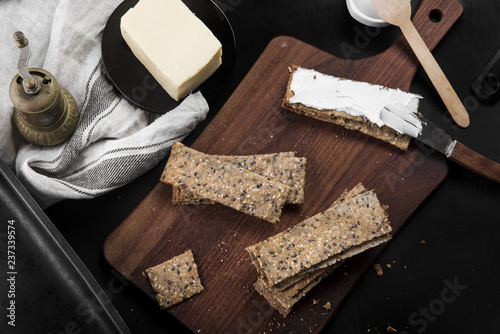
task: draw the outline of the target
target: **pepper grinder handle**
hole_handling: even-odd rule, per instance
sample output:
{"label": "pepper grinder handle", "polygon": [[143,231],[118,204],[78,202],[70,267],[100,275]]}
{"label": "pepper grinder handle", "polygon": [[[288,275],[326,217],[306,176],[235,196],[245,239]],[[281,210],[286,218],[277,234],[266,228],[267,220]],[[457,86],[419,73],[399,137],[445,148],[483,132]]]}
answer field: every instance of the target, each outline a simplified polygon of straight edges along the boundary
{"label": "pepper grinder handle", "polygon": [[18,71],[19,75],[23,78],[23,87],[25,92],[30,95],[38,93],[41,88],[40,81],[32,75],[30,73],[28,69],[28,63],[31,56],[31,51],[29,47],[29,43],[27,39],[21,31],[16,31],[13,36],[16,43],[17,47],[21,49],[21,53],[20,57],[18,61]]}

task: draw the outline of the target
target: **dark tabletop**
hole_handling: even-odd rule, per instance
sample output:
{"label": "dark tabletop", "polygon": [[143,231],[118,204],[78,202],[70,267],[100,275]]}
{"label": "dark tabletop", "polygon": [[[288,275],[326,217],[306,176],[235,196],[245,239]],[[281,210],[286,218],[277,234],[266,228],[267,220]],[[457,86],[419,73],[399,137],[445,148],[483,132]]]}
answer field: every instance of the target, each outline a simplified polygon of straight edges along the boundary
{"label": "dark tabletop", "polygon": [[[448,177],[413,216],[399,234],[390,243],[377,262],[392,265],[380,278],[370,269],[326,328],[325,333],[385,333],[388,325],[403,333],[500,333],[500,186],[450,162]],[[281,35],[292,36],[337,56],[361,58],[379,53],[388,47],[400,33],[393,27],[379,29],[365,44],[356,44],[359,32],[366,28],[350,17],[344,0],[289,0],[285,1],[237,0],[217,0],[233,26],[237,45],[237,58],[233,74],[220,94],[210,102],[210,114],[183,143],[190,145],[217,113],[273,37]],[[166,160],[128,185],[94,200],[64,201],[50,207],[45,212],[108,294],[117,310],[133,333],[189,333],[187,329],[168,313],[159,310],[155,302],[127,281],[115,279],[119,276],[107,263],[103,256],[102,247],[105,239],[156,185]],[[470,86],[500,48],[500,0],[461,0],[465,13],[436,49],[434,55],[469,111],[472,125],[466,129],[457,128],[443,116],[443,105],[423,70],[419,70],[410,90],[425,97],[421,105],[428,118],[464,144],[495,161],[500,162],[500,103],[478,101]],[[345,45],[352,45],[354,52],[345,53]],[[414,7],[420,1],[412,1]]]}

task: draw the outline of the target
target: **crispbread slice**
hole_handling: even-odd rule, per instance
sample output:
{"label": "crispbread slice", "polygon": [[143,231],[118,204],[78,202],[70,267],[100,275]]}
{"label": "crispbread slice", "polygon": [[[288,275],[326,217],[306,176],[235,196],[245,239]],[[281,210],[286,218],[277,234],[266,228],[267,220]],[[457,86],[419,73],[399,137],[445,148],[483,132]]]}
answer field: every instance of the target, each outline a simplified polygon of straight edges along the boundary
{"label": "crispbread slice", "polygon": [[385,211],[372,191],[367,191],[331,207],[327,210],[312,217],[286,230],[255,245],[247,247],[255,265],[262,276],[264,284],[271,287],[321,262],[354,246],[361,244],[379,236],[389,233],[391,228]]}
{"label": "crispbread slice", "polygon": [[[306,158],[295,157],[295,152],[280,152],[280,153],[256,155],[240,156],[213,155],[213,157],[223,163],[229,163],[237,165],[239,167],[268,178],[268,179],[282,183],[291,187],[291,190],[288,195],[286,203],[291,204],[303,204],[304,200],[305,170]],[[214,204],[214,202],[206,199],[200,198],[194,195],[186,188],[174,187],[173,194],[173,203],[186,205],[193,204]]]}
{"label": "crispbread slice", "polygon": [[223,162],[215,156],[205,154],[189,148],[179,143],[174,143],[170,157],[162,174],[161,181],[186,189],[191,193],[201,198],[205,198],[259,218],[275,223],[279,221],[282,209],[291,187],[248,171],[233,164]]}
{"label": "crispbread slice", "polygon": [[175,257],[156,266],[146,269],[144,273],[148,278],[154,291],[157,293],[155,297],[161,309],[165,309],[181,302],[197,294],[202,292],[204,288],[201,283],[192,251],[189,250],[184,253]]}
{"label": "crispbread slice", "polygon": [[289,88],[292,81],[294,72],[300,67],[293,65],[290,69],[290,75],[285,95],[283,101],[282,106],[287,109],[298,114],[312,117],[322,121],[336,124],[344,127],[350,130],[356,130],[389,143],[397,147],[402,150],[407,150],[411,138],[396,131],[389,127],[385,126],[380,127],[376,124],[366,120],[360,116],[353,116],[345,112],[336,110],[320,110],[303,105],[299,103],[290,103],[290,98],[294,96],[294,92]]}

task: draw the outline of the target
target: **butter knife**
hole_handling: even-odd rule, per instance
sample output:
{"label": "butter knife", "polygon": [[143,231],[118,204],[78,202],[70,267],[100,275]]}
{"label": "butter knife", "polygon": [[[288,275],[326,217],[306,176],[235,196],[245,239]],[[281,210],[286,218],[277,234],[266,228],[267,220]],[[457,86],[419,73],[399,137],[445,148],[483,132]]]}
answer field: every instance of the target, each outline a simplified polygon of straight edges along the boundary
{"label": "butter knife", "polygon": [[400,106],[396,104],[384,107],[381,112],[380,117],[384,124],[399,132],[406,134],[426,144],[445,155],[450,160],[461,165],[474,172],[495,182],[500,183],[500,164],[485,157],[457,141],[452,139],[449,134],[432,123],[419,114],[409,114]]}

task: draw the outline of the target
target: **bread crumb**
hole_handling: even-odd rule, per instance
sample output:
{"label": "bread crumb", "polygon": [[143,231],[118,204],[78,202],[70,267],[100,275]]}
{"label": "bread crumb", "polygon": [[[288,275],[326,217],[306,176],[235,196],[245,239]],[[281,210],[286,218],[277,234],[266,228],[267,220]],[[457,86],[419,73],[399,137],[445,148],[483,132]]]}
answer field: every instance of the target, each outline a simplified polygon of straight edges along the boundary
{"label": "bread crumb", "polygon": [[317,305],[319,302],[318,300],[313,299],[313,305]]}
{"label": "bread crumb", "polygon": [[421,245],[425,245],[426,241],[425,240],[421,240],[420,244],[421,242]]}
{"label": "bread crumb", "polygon": [[377,264],[373,265],[373,267],[377,275],[378,276],[382,276],[383,274],[383,270],[381,265],[380,264]]}
{"label": "bread crumb", "polygon": [[324,305],[323,304],[323,308],[327,309],[325,310],[330,310],[331,308],[331,304],[332,303],[328,302]]}
{"label": "bread crumb", "polygon": [[390,333],[397,333],[397,330],[390,326],[387,327],[387,332]]}
{"label": "bread crumb", "polygon": [[393,268],[392,267],[392,265],[390,264],[386,264],[386,267],[389,269]]}

